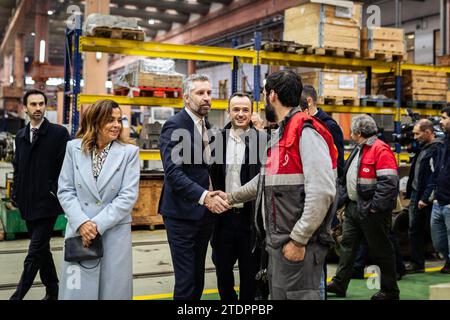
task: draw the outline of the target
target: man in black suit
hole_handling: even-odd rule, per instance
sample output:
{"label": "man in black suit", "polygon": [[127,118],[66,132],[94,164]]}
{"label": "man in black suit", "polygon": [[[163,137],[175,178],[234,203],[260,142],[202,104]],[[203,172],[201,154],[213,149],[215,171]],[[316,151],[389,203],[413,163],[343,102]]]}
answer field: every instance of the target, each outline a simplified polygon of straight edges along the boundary
{"label": "man in black suit", "polygon": [[302,110],[306,112],[310,115],[322,121],[327,127],[333,138],[333,140],[338,152],[338,158],[337,169],[338,177],[342,176],[345,164],[344,157],[344,141],[343,132],[341,128],[337,122],[329,115],[321,109],[317,107],[317,93],[314,87],[310,85],[304,85],[301,96],[301,106]]}
{"label": "man in black suit", "polygon": [[25,259],[23,272],[16,290],[10,300],[22,300],[32,285],[38,271],[42,281],[46,288],[45,300],[56,300],[58,296],[58,279],[50,248],[50,238],[57,218],[63,211],[56,196],[59,176],[65,154],[66,144],[70,138],[67,129],[59,125],[50,123],[44,116],[47,103],[47,96],[39,90],[30,90],[25,93],[23,100],[30,122],[26,127],[18,131],[15,141],[16,149],[13,162],[14,170],[14,181],[12,193],[12,201],[14,205],[19,207],[22,218],[26,221],[27,228],[31,238],[28,253]]}
{"label": "man in black suit", "polygon": [[174,300],[200,300],[203,291],[204,281],[205,261],[208,243],[211,237],[214,226],[214,217],[212,213],[219,213],[228,209],[228,204],[213,191],[209,171],[209,165],[212,159],[210,150],[208,132],[210,126],[206,118],[211,106],[211,84],[209,79],[206,75],[194,74],[185,79],[183,86],[183,96],[185,107],[178,113],[167,120],[163,126],[160,138],[160,151],[165,174],[163,189],[159,206],[159,211],[163,216],[171,252],[175,275]]}
{"label": "man in black suit", "polygon": [[[238,261],[239,269],[240,287],[239,300],[255,300],[256,283],[255,278],[258,271],[261,249],[256,241],[254,203],[252,202],[236,204],[226,212],[216,217],[216,224],[211,242],[213,250],[212,257],[215,265],[219,292],[222,301],[237,301],[237,295],[234,289],[235,284],[233,270],[234,264]],[[222,138],[223,157],[218,158],[216,149],[216,162],[212,165],[211,174],[214,190],[234,191],[255,177],[260,171],[261,160],[266,147],[267,138],[264,132],[256,130],[251,122],[253,102],[248,95],[239,92],[232,95],[229,100],[228,113],[230,121],[221,132]],[[263,230],[262,223],[259,228]]]}

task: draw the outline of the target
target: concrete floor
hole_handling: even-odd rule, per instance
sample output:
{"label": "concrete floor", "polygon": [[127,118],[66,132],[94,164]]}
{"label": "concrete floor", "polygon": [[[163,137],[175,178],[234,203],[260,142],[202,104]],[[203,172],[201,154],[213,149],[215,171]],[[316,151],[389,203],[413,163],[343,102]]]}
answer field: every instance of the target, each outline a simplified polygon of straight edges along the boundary
{"label": "concrete floor", "polygon": [[[173,271],[169,247],[167,243],[151,244],[147,242],[167,242],[166,232],[163,228],[162,230],[146,231],[138,230],[132,232],[133,242],[133,253],[134,299],[157,299],[170,298],[173,291],[174,281],[174,276],[166,273]],[[29,242],[28,238],[23,240],[4,241],[0,241],[0,300],[5,300],[9,298],[14,291],[21,274],[23,267],[23,262]],[[60,273],[60,266],[63,258],[62,255],[63,237],[53,237],[51,241],[52,251],[58,274]],[[39,274],[35,280],[35,284],[26,297],[27,300],[41,299],[45,294],[45,289],[40,283]],[[205,273],[205,292],[212,293],[217,292],[216,276],[214,270]],[[211,260],[211,249],[209,246],[206,261],[206,268],[213,269],[214,266]],[[336,268],[336,264],[328,264],[328,275],[329,279],[335,274]],[[439,261],[427,262],[427,267],[439,266],[443,264],[440,260]],[[236,286],[239,284],[239,279],[238,272],[235,271]]]}
{"label": "concrete floor", "polygon": [[[174,280],[173,275],[163,275],[148,277],[148,273],[161,272],[163,273],[173,271],[172,263],[168,244],[156,244],[134,245],[144,242],[167,241],[165,230],[156,230],[152,231],[133,231],[133,272],[135,278],[133,282],[134,288],[134,298],[162,298],[167,297],[173,292]],[[14,291],[14,286],[19,280],[23,267],[23,263],[26,253],[4,253],[18,250],[21,251],[28,249],[29,240],[23,239],[24,240],[2,241],[0,242],[0,300],[8,299]],[[63,245],[63,237],[54,237],[51,241],[52,252],[58,274],[60,274],[60,266],[63,258],[61,248]],[[40,285],[40,279],[38,275],[35,281],[35,285],[30,291],[25,299],[41,299],[45,294],[45,288]],[[205,290],[213,290],[217,288],[215,272],[207,272],[205,276]],[[206,262],[206,268],[214,268],[211,258],[211,249],[209,246]],[[11,285],[11,288],[1,288],[5,285]],[[236,282],[240,278],[236,272]]]}

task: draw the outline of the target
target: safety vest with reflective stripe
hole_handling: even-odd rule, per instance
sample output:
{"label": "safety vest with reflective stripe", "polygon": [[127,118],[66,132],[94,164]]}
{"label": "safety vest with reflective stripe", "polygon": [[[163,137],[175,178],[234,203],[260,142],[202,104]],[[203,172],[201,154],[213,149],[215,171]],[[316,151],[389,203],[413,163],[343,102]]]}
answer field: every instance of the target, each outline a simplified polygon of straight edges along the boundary
{"label": "safety vest with reflective stripe", "polygon": [[357,188],[358,195],[357,208],[361,216],[366,216],[372,209],[376,212],[391,212],[395,207],[397,202],[398,188],[398,169],[396,159],[392,151],[388,145],[374,136],[368,139],[364,145],[361,154],[359,158]]}
{"label": "safety vest with reflective stripe", "polygon": [[305,196],[303,169],[299,145],[302,134],[303,128],[307,126],[316,130],[322,137],[325,141],[328,147],[332,161],[333,170],[336,172],[338,154],[331,135],[325,125],[315,118],[309,116],[302,112],[296,112],[285,120],[285,126],[280,126],[281,137],[279,141],[272,144],[268,150],[266,163],[264,169],[264,185],[265,217],[268,230],[267,244],[275,249],[280,246],[288,240],[289,236],[297,221],[301,218],[303,211]]}

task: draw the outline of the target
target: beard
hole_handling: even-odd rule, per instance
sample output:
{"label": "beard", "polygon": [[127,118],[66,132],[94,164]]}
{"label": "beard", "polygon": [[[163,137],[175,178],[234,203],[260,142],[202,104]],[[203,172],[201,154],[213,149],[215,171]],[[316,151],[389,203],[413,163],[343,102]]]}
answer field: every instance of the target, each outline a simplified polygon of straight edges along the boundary
{"label": "beard", "polygon": [[[266,120],[269,122],[276,122],[276,116],[274,108],[268,103],[266,102],[265,105],[265,112]],[[266,101],[268,100],[268,96],[266,100]]]}

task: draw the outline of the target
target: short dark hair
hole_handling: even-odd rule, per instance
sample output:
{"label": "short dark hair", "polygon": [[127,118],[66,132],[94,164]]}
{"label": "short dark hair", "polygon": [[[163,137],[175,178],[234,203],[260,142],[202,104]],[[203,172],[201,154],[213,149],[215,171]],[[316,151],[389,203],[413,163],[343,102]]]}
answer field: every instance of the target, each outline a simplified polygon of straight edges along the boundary
{"label": "short dark hair", "polygon": [[448,116],[450,117],[450,106],[446,106],[448,107],[444,107],[441,111],[441,114],[445,112],[447,115]]}
{"label": "short dark hair", "polygon": [[278,96],[278,98],[283,105],[289,107],[298,107],[300,103],[300,98],[303,88],[300,76],[296,73],[287,69],[282,71],[278,71],[271,74],[267,77],[265,86],[266,94],[268,95],[272,89]]}
{"label": "short dark hair", "polygon": [[31,95],[35,95],[39,94],[43,96],[45,101],[46,106],[47,104],[47,97],[45,93],[39,90],[35,89],[27,90],[23,98],[23,102],[24,106],[26,106],[28,101],[28,97]]}
{"label": "short dark hair", "polygon": [[252,111],[253,109],[253,99],[249,94],[241,92],[234,92],[230,97],[228,101],[228,109],[230,106],[231,100],[235,97],[245,97],[249,99],[250,100]]}
{"label": "short dark hair", "polygon": [[307,98],[309,97],[313,100],[314,104],[317,104],[317,93],[314,87],[310,85],[304,85],[303,88],[301,95],[300,102],[302,109],[306,109],[307,107]]}

